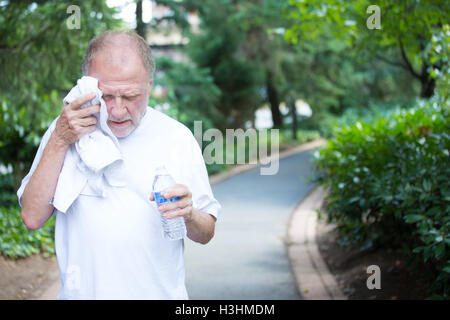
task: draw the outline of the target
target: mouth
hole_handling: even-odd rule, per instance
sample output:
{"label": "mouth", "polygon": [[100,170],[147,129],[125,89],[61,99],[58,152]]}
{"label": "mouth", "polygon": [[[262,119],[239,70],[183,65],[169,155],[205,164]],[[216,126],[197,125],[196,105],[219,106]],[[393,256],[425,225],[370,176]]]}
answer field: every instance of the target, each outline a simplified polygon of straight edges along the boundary
{"label": "mouth", "polygon": [[120,126],[124,126],[131,120],[119,121],[115,121],[109,120],[109,124],[110,123],[115,126],[122,127]]}

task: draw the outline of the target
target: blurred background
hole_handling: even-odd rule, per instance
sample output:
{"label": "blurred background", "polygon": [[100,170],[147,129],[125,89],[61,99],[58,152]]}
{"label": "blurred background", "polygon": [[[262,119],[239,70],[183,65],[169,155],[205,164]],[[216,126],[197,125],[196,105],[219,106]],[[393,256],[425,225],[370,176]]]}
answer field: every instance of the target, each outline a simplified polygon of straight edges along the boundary
{"label": "blurred background", "polygon": [[[156,61],[154,85],[149,105],[168,114],[193,130],[195,120],[203,120],[203,131],[209,128],[280,129],[281,150],[323,137],[328,140],[327,145],[315,154],[316,181],[328,187],[327,214],[329,220],[339,225],[342,235],[339,239],[342,245],[357,245],[361,248],[389,246],[400,251],[418,268],[426,268],[428,296],[448,298],[450,291],[450,255],[449,120],[448,116],[450,9],[448,1],[405,0],[357,1],[331,0],[324,1],[266,0],[165,0],[15,1],[1,0],[0,8],[0,252],[4,261],[36,255],[50,256],[54,254],[53,234],[54,217],[40,230],[29,232],[22,223],[16,193],[22,179],[28,171],[43,134],[51,122],[61,111],[63,98],[81,76],[81,61],[89,40],[106,29],[132,28],[149,42]],[[73,29],[68,27],[70,4],[80,7],[80,27]],[[214,174],[229,170],[231,165],[208,164],[208,173]],[[367,9],[372,3],[380,6],[379,23]]]}

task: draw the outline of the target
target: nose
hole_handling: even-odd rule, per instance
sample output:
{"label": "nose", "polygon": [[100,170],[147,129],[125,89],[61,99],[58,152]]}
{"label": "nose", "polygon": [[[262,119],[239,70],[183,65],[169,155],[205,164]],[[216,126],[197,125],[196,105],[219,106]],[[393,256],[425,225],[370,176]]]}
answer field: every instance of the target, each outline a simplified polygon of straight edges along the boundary
{"label": "nose", "polygon": [[110,115],[112,118],[112,120],[122,120],[127,114],[127,108],[122,99],[119,95],[113,99],[113,103],[111,104]]}

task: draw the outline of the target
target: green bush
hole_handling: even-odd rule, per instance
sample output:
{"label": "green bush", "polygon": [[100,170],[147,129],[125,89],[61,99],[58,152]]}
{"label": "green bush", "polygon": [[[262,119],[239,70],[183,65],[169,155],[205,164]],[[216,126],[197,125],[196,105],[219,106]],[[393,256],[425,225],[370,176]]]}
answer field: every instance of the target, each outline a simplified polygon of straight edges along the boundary
{"label": "green bush", "polygon": [[409,110],[400,110],[388,118],[383,117],[371,123],[358,122],[338,130],[335,139],[329,141],[327,146],[315,154],[315,160],[319,173],[319,180],[329,188],[326,207],[329,221],[337,223],[341,236],[339,240],[342,245],[359,245],[363,248],[374,246],[393,247],[406,255],[416,269],[428,270],[427,279],[430,283],[430,294],[436,293],[444,297],[450,297],[450,169],[449,162],[450,136],[449,105],[437,97],[427,102],[420,102]]}
{"label": "green bush", "polygon": [[10,258],[25,257],[33,254],[42,253],[45,257],[55,253],[54,244],[54,235],[55,217],[53,216],[49,219],[43,227],[37,230],[28,230],[22,221],[20,209],[19,207],[0,207],[0,253]]}
{"label": "green bush", "polygon": [[[316,126],[320,132],[321,135],[327,138],[333,138],[336,134],[336,129],[345,126],[349,126],[358,121],[367,123],[371,123],[382,117],[387,118],[401,110],[408,109],[413,105],[413,101],[398,98],[394,101],[387,102],[373,101],[369,102],[367,108],[359,107],[353,107],[346,109],[342,114],[337,115],[327,112],[323,112],[315,117],[318,123]],[[309,126],[308,119],[305,119],[301,125]]]}

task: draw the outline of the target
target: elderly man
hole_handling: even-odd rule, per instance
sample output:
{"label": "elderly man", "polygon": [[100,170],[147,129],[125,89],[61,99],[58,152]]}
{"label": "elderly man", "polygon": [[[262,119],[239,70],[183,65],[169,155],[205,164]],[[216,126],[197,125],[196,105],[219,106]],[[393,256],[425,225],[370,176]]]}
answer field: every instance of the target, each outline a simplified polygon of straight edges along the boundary
{"label": "elderly man", "polygon": [[94,115],[100,111],[100,105],[79,108],[93,98],[95,94],[85,94],[63,108],[61,113],[52,123],[43,138],[30,171],[24,179],[17,193],[22,210],[22,218],[28,229],[39,229],[56,211],[55,244],[61,280],[59,299],[187,299],[183,254],[184,240],[168,240],[162,237],[160,215],[153,204],[154,196],[151,191],[155,168],[161,164],[169,166],[177,183],[163,194],[167,198],[180,197],[179,201],[166,203],[157,208],[169,218],[184,217],[187,235],[192,241],[207,244],[214,235],[215,223],[221,205],[213,197],[201,151],[191,132],[184,125],[147,105],[153,82],[154,66],[150,49],[145,40],[131,31],[108,31],[91,40],[84,57],[82,69],[84,75],[98,79],[98,87],[102,91],[108,115],[107,125],[118,139],[125,169],[126,187],[109,187],[104,197],[94,196],[88,189],[83,190],[65,213],[56,210],[52,201],[68,148],[86,134],[96,130],[97,119]]}

